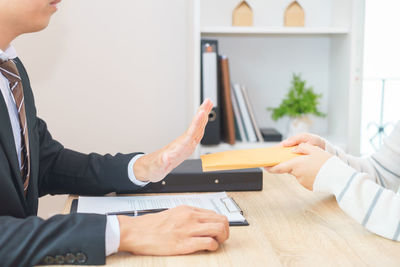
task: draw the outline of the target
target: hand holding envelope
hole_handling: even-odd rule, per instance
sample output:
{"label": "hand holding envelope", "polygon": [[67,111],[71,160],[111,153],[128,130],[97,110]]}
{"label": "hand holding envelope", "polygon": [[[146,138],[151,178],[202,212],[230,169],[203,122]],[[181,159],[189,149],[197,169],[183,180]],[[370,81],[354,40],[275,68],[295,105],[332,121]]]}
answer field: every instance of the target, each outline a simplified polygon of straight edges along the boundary
{"label": "hand holding envelope", "polygon": [[202,166],[204,172],[212,171],[242,169],[248,168],[267,167],[274,166],[278,164],[292,159],[300,155],[292,152],[293,147],[274,146],[274,147],[241,150],[227,151],[204,155],[201,156]]}

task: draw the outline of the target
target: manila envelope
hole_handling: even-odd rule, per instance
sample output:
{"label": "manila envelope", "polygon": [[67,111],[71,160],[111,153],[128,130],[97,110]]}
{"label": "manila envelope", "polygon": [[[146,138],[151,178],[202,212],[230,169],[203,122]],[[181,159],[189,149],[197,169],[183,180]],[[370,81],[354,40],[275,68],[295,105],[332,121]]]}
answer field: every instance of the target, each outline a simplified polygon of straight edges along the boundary
{"label": "manila envelope", "polygon": [[274,166],[278,164],[292,159],[300,155],[292,152],[293,147],[274,146],[274,147],[240,150],[228,151],[209,154],[201,155],[202,167],[204,172],[212,171],[227,170],[241,169],[263,167],[267,167]]}

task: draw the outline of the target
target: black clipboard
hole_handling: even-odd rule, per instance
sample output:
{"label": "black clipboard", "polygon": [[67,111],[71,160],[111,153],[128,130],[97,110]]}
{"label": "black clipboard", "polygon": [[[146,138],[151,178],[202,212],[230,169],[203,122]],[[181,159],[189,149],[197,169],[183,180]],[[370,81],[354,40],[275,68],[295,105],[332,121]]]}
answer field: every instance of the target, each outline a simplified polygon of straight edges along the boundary
{"label": "black clipboard", "polygon": [[[243,215],[243,211],[242,210],[237,203],[232,197],[226,197],[228,198],[223,198],[219,200],[224,203],[225,206],[229,212],[238,212],[242,215]],[[246,219],[242,222],[229,222],[229,225],[232,226],[249,226],[249,224],[247,220]],[[229,200],[234,205],[234,209],[232,210],[229,208],[224,200]]]}
{"label": "black clipboard", "polygon": [[[78,203],[79,199],[74,199],[72,202],[70,210],[70,213],[77,213],[77,211]],[[232,226],[250,226],[246,218],[243,222],[229,222],[229,225]],[[240,212],[243,216],[243,212],[239,206],[234,199],[229,197],[229,200],[230,198],[236,207],[237,209],[237,210],[233,212]],[[229,211],[228,207],[227,208]]]}

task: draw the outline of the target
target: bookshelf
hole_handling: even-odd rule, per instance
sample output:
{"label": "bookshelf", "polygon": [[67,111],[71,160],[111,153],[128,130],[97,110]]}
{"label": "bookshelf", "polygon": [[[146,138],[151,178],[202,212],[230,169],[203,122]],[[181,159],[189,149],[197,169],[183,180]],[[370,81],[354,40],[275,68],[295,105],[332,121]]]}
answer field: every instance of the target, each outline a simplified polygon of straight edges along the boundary
{"label": "bookshelf", "polygon": [[[240,1],[232,0],[189,0],[188,5],[189,30],[188,35],[188,88],[193,88],[189,94],[192,106],[192,112],[196,111],[200,101],[200,38],[216,39],[219,43],[219,52],[229,57],[232,83],[244,84],[247,88],[259,127],[274,127],[285,134],[288,120],[284,119],[277,122],[272,121],[266,108],[278,106],[289,87],[292,74],[299,73],[316,92],[323,94],[321,109],[329,115],[324,119],[316,118],[312,131],[322,136],[353,154],[360,154],[361,95],[364,12],[365,0],[299,0],[305,11],[305,27],[283,27],[284,10],[292,2],[288,0],[254,0],[248,1],[254,12],[254,27],[231,27],[233,9]],[[225,144],[214,146],[199,146],[196,152],[197,155],[231,149],[241,149],[275,145],[276,143],[239,143],[232,146]]]}

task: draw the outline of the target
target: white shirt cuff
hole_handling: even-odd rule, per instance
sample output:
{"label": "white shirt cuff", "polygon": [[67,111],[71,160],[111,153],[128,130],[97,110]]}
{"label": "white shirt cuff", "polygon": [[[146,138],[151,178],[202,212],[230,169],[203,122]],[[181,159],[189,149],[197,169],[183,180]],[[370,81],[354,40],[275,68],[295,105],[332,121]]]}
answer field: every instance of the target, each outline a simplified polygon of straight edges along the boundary
{"label": "white shirt cuff", "polygon": [[328,159],[320,169],[317,175],[313,185],[313,192],[321,192],[331,194],[338,196],[342,190],[345,186],[349,179],[356,171],[352,168],[346,164],[337,157],[333,156],[329,159]]}
{"label": "white shirt cuff", "polygon": [[110,215],[112,216],[107,216],[106,228],[105,239],[105,244],[106,256],[108,256],[117,252],[119,247],[120,241],[120,230],[119,223],[118,219],[116,215]]}
{"label": "white shirt cuff", "polygon": [[143,154],[139,154],[135,156],[134,156],[130,161],[128,165],[128,175],[131,182],[138,186],[139,186],[143,187],[149,183],[150,182],[145,182],[137,180],[134,173],[133,168],[134,165],[136,161],[137,160],[141,157],[145,155]]}

